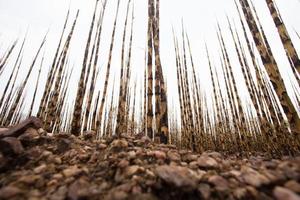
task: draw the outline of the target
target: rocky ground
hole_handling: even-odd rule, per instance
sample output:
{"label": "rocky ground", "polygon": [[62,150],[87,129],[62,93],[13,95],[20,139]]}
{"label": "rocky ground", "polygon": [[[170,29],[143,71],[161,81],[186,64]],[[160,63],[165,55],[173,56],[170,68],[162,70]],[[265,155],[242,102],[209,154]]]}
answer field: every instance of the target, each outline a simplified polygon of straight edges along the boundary
{"label": "rocky ground", "polygon": [[41,133],[37,128],[27,127],[17,134],[0,134],[0,199],[45,199],[58,200],[69,199],[73,200],[86,199],[105,199],[109,200],[138,199],[146,200],[167,199],[259,199],[300,200],[300,157],[285,157],[281,159],[271,159],[261,155],[254,156],[247,158],[239,158],[235,156],[225,156],[216,152],[206,152],[199,154],[184,150],[178,150],[175,146],[152,143],[147,137],[132,137],[126,136],[97,141],[93,139],[93,133],[87,133],[83,139],[67,134],[48,135]]}

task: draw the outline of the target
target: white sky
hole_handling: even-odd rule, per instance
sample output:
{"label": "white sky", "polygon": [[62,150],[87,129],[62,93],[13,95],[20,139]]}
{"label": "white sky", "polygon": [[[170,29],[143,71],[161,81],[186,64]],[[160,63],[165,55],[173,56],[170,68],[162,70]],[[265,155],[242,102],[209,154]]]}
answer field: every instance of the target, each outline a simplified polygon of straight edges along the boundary
{"label": "white sky", "polygon": [[[70,65],[75,67],[73,74],[71,91],[76,88],[83,57],[85,45],[94,8],[95,0],[0,0],[0,56],[16,38],[22,39],[28,27],[29,29],[28,38],[25,49],[24,61],[22,67],[23,73],[27,70],[45,33],[50,30],[47,40],[45,51],[46,58],[42,77],[44,83],[48,68],[52,61],[69,5],[71,10],[69,29],[76,13],[76,9],[80,9],[79,20],[71,44]],[[161,57],[165,76],[168,80],[170,103],[176,96],[173,91],[177,90],[176,81],[176,73],[172,29],[172,25],[179,37],[181,33],[181,20],[183,19],[191,41],[192,50],[197,71],[200,75],[202,87],[209,91],[211,87],[205,50],[205,42],[206,40],[214,64],[219,68],[219,47],[215,31],[216,24],[218,20],[224,32],[229,52],[235,52],[232,40],[230,36],[226,19],[226,14],[240,27],[236,9],[233,0],[161,0]],[[134,27],[134,36],[132,62],[135,74],[139,75],[141,81],[145,64],[144,60],[147,24],[147,0],[133,0],[135,8]],[[264,0],[253,0],[280,68],[286,74],[291,72],[285,67],[289,65],[275,27]],[[112,24],[115,14],[117,0],[108,0],[108,7],[106,11],[100,50],[99,67],[101,67],[100,76],[97,87],[101,89],[107,61],[109,45],[111,38]],[[294,29],[300,32],[300,19],[299,15],[300,5],[299,0],[276,0],[284,21],[299,53],[300,42],[295,33]],[[111,81],[119,75],[120,50],[127,0],[121,0],[120,14],[117,28],[113,61],[111,68],[115,73],[111,76]],[[36,72],[30,79],[32,83],[28,87],[33,89],[37,74],[38,65],[35,65]],[[2,76],[0,82],[0,95],[6,80],[7,76]],[[236,77],[240,80],[239,68],[235,66]],[[237,66],[237,56],[231,55],[233,63]],[[244,86],[242,80],[238,86],[242,91]],[[32,98],[32,92],[28,91],[28,99]],[[14,59],[10,59],[10,67],[12,67]],[[9,74],[11,69],[7,68],[5,74]],[[70,92],[72,97],[75,92]]]}

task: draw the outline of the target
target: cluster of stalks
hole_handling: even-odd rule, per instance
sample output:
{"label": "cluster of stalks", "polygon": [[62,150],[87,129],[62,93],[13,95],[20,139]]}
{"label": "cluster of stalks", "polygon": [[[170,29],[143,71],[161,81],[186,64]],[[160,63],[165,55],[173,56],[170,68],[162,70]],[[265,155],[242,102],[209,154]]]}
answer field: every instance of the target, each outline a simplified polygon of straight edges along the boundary
{"label": "cluster of stalks", "polygon": [[[114,77],[112,91],[108,91],[112,73],[117,70],[111,68],[115,46],[116,30],[119,20],[120,0],[118,0],[109,49],[108,58],[102,58],[101,49],[103,22],[107,7],[107,0],[97,1],[90,24],[78,85],[74,102],[70,98],[70,81],[74,68],[69,65],[70,48],[79,16],[79,9],[73,19],[71,25],[68,24],[72,14],[68,11],[54,57],[46,78],[45,85],[41,84],[41,72],[44,68],[44,57],[41,53],[47,38],[46,33],[25,76],[20,74],[27,35],[22,41],[16,40],[0,58],[0,78],[5,70],[9,72],[8,80],[0,97],[0,122],[2,126],[12,125],[29,116],[36,116],[43,120],[45,128],[48,132],[68,132],[78,135],[91,130],[96,131],[99,138],[123,133],[147,135],[155,141],[162,143],[170,143],[199,152],[208,149],[229,152],[242,152],[261,151],[278,155],[285,154],[294,154],[300,152],[300,119],[298,115],[299,102],[300,60],[277,6],[273,0],[265,0],[276,27],[290,65],[294,77],[289,76],[295,96],[293,101],[288,95],[286,87],[254,5],[250,0],[234,0],[239,16],[240,31],[234,22],[228,19],[228,28],[235,51],[230,53],[225,42],[224,31],[217,23],[216,36],[219,42],[219,54],[220,66],[215,65],[207,46],[206,54],[212,90],[208,93],[203,87],[195,64],[189,36],[183,24],[181,34],[173,33],[176,66],[167,66],[177,71],[178,107],[174,101],[168,104],[167,86],[160,55],[160,0],[148,0],[148,18],[147,41],[145,55],[145,67],[142,78],[134,77],[132,71],[132,56],[134,17],[134,6],[132,0],[126,2],[126,17],[123,21],[122,42],[119,77]],[[240,91],[234,65],[229,54],[234,54],[238,59],[238,66],[246,86],[246,91]],[[100,72],[99,59],[107,59],[103,89],[96,88]],[[36,74],[34,93],[29,104],[26,100],[29,79]],[[12,65],[10,60],[15,52],[17,56]],[[251,98],[247,100],[242,94],[246,93]],[[38,92],[42,94],[41,99],[36,98]],[[24,78],[18,86],[16,81]]]}

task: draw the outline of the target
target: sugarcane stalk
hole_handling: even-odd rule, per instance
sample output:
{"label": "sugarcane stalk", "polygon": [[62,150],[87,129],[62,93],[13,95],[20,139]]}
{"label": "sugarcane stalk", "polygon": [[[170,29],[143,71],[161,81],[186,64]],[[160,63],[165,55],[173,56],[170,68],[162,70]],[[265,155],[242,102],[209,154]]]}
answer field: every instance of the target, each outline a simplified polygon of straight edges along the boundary
{"label": "sugarcane stalk", "polygon": [[32,101],[29,112],[29,116],[32,116],[33,114],[33,105],[34,107],[37,92],[40,80],[40,77],[43,64],[44,58],[44,57],[43,55],[40,65],[40,70],[39,68],[37,80],[35,86],[36,86],[34,92]]}
{"label": "sugarcane stalk", "polygon": [[87,66],[88,62],[89,52],[92,35],[94,29],[94,25],[95,21],[97,8],[98,4],[98,0],[96,0],[93,17],[92,20],[90,27],[89,33],[85,49],[84,56],[81,73],[77,90],[73,116],[72,123],[72,128],[71,132],[75,135],[79,135],[81,131],[82,122],[82,118],[83,100],[84,100],[86,84],[85,79],[86,75],[88,78],[89,74],[86,74],[86,70],[90,70],[90,66]]}
{"label": "sugarcane stalk", "polygon": [[104,89],[102,94],[102,98],[100,102],[100,106],[98,118],[96,123],[97,131],[100,129],[102,120],[103,111],[104,107],[105,99],[107,95],[107,90],[110,73],[111,62],[112,58],[112,53],[114,45],[115,34],[116,30],[116,26],[119,10],[120,0],[118,0],[117,7],[117,9],[115,18],[113,28],[112,36],[109,53],[108,62],[106,70],[106,74],[105,78]]}

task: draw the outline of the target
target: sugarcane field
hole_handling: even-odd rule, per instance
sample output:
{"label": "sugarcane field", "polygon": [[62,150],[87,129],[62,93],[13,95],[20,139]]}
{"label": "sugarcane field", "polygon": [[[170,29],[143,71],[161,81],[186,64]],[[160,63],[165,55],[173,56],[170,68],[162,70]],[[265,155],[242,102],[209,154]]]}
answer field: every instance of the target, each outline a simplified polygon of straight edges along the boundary
{"label": "sugarcane field", "polygon": [[212,0],[208,1],[190,0],[43,0],[0,0],[0,200],[174,200],[242,200],[300,200],[300,0]]}

